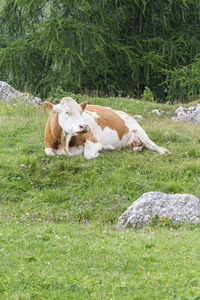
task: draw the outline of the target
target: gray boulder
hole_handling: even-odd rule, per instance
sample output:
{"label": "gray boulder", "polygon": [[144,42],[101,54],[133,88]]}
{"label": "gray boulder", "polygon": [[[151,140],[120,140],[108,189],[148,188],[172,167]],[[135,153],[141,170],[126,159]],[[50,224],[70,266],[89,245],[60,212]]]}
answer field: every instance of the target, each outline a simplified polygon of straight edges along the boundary
{"label": "gray boulder", "polygon": [[172,118],[173,121],[177,121],[194,122],[200,122],[200,103],[199,103],[195,106],[191,106],[187,108],[181,106],[175,110],[175,114],[176,116]]}
{"label": "gray boulder", "polygon": [[36,105],[41,104],[42,102],[40,98],[36,97],[33,96],[28,93],[22,93],[16,90],[11,86],[7,83],[2,81],[0,81],[0,99],[5,100],[3,101],[8,101],[8,102],[12,100],[16,100],[25,101],[28,103],[32,103]]}
{"label": "gray boulder", "polygon": [[120,217],[118,221],[118,225],[122,227],[131,226],[144,226],[152,221],[152,217],[153,218],[157,216],[162,217],[169,217],[174,223],[181,222],[198,223],[199,221],[200,210],[199,201],[195,196],[188,194],[176,194],[172,195],[166,194],[159,192],[149,192],[145,193],[130,206]]}

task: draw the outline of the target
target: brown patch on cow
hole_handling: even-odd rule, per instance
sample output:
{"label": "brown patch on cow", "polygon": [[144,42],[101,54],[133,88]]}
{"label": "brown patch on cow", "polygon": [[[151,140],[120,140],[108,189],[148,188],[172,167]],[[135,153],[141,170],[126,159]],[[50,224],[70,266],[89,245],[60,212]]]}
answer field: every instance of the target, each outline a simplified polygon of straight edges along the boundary
{"label": "brown patch on cow", "polygon": [[47,109],[50,113],[45,129],[45,138],[44,136],[45,149],[47,148],[58,149],[58,148],[60,144],[66,153],[66,139],[64,136],[63,131],[58,122],[58,115],[56,112],[52,113],[53,104],[49,102],[45,101],[44,104]]}
{"label": "brown patch on cow", "polygon": [[90,106],[91,105],[87,106],[87,111],[94,112],[96,112],[99,117],[94,117],[94,118],[97,123],[102,129],[102,131],[105,127],[109,127],[111,129],[116,131],[118,135],[120,140],[123,138],[124,134],[129,133],[129,128],[125,125],[125,121],[114,111],[111,109],[104,107],[96,105],[94,106],[92,105]]}
{"label": "brown patch on cow", "polygon": [[58,121],[58,115],[59,114],[55,113],[50,114],[50,115],[46,125],[45,132],[45,141],[44,139],[45,144],[45,148],[50,148],[57,149],[59,145],[61,142],[62,129],[59,124]]}
{"label": "brown patch on cow", "polygon": [[93,143],[97,143],[98,142],[94,136],[91,130],[89,129],[90,130],[86,133],[80,136],[73,136],[70,141],[69,146],[69,147],[78,146],[83,146],[88,139],[92,141]]}
{"label": "brown patch on cow", "polygon": [[79,104],[81,107],[83,111],[84,111],[87,105],[87,101],[85,101]]}

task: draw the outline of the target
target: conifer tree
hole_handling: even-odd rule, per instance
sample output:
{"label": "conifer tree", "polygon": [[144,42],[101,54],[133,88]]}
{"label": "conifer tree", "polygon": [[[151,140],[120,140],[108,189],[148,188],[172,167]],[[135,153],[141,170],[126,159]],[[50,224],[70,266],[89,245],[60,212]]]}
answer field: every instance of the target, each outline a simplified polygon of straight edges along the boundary
{"label": "conifer tree", "polygon": [[199,68],[200,60],[199,56],[200,44],[200,3],[196,0],[145,0],[141,1],[135,0],[33,0],[6,0],[0,12],[0,70],[1,78],[11,84],[18,89],[27,89],[38,94],[43,98],[48,95],[49,91],[59,86],[68,91],[80,93],[86,88],[89,92],[96,91],[103,95],[141,95],[147,86],[153,91],[154,97],[162,101],[177,99],[184,99],[199,94]]}

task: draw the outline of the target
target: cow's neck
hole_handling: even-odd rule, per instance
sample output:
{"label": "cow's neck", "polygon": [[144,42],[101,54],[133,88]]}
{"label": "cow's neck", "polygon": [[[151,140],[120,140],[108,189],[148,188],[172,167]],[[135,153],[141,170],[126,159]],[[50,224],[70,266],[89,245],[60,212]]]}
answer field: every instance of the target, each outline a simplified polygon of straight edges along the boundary
{"label": "cow's neck", "polygon": [[74,134],[70,134],[70,133],[63,132],[64,138],[65,136],[66,144],[66,153],[69,155],[71,155],[69,147],[70,142],[71,138],[75,135]]}

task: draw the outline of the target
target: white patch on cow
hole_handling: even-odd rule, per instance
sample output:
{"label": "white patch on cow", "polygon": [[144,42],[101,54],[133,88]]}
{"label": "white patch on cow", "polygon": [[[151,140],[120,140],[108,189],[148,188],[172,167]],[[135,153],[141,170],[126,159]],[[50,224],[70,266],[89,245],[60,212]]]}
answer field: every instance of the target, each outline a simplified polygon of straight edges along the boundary
{"label": "white patch on cow", "polygon": [[102,145],[105,150],[112,150],[121,148],[121,140],[119,138],[117,131],[110,129],[112,128],[106,127],[102,130],[102,129],[99,125],[100,129],[98,135],[98,142]]}
{"label": "white patch on cow", "polygon": [[88,111],[87,111],[83,113],[83,118],[90,128],[94,136],[103,149],[108,150],[120,149],[126,144],[128,137],[126,133],[120,141],[117,131],[114,130],[108,127],[106,127],[102,130],[101,126],[97,124],[92,114],[88,114]]}
{"label": "white patch on cow", "polygon": [[64,150],[60,144],[58,147],[59,148],[54,150],[57,155],[59,155],[66,154]]}
{"label": "white patch on cow", "polygon": [[52,148],[46,148],[45,151],[46,154],[49,155],[55,155],[55,153]]}
{"label": "white patch on cow", "polygon": [[70,155],[71,155],[70,152],[69,145],[71,138],[75,135],[73,134],[68,134],[65,132],[63,132],[64,136],[66,139],[66,153]]}
{"label": "white patch on cow", "polygon": [[103,148],[102,147],[99,143],[94,143],[90,140],[86,140],[86,142],[84,146],[84,155],[86,159],[91,159],[96,157],[99,155],[99,151]]}
{"label": "white patch on cow", "polygon": [[142,152],[143,151],[143,147],[134,147],[131,149],[135,152]]}
{"label": "white patch on cow", "polygon": [[64,150],[60,144],[58,147],[58,149],[47,148],[45,149],[45,153],[48,155],[59,155],[66,154]]}
{"label": "white patch on cow", "polygon": [[134,125],[134,130],[135,130],[140,127],[140,126],[135,119],[126,113],[124,112],[119,111],[115,111],[124,121],[125,122],[125,126],[129,128],[133,128]]}
{"label": "white patch on cow", "polygon": [[75,155],[79,155],[84,153],[84,147],[82,146],[73,146],[75,147],[70,147],[69,149],[69,153],[68,154],[72,156]]}
{"label": "white patch on cow", "polygon": [[87,107],[85,112],[84,110],[84,113],[89,115],[93,117],[94,118],[99,118],[100,116],[95,112],[87,111]]}

